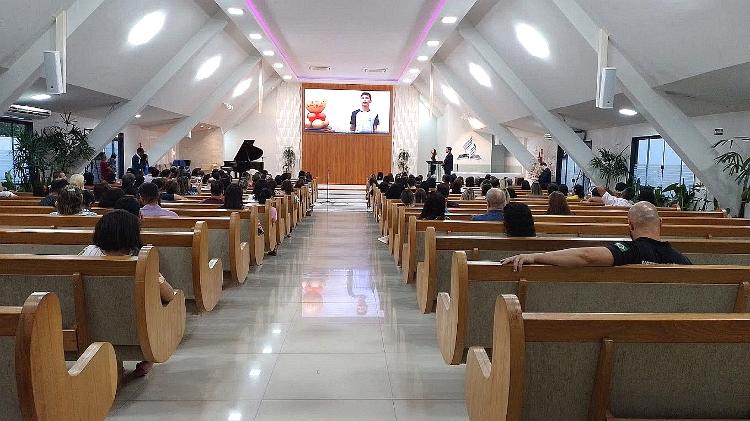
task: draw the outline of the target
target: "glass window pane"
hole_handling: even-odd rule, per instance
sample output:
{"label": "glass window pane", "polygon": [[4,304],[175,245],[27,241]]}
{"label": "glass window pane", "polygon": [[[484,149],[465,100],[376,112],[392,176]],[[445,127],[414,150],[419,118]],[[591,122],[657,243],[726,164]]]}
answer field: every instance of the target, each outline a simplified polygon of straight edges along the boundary
{"label": "glass window pane", "polygon": [[648,185],[647,173],[648,157],[649,143],[649,139],[640,139],[638,143],[638,151],[635,165],[634,166],[634,177],[637,181],[639,178],[642,185]]}
{"label": "glass window pane", "polygon": [[683,164],[681,160],[671,147],[664,142],[665,146],[664,155],[664,166],[662,186],[665,186],[674,183],[681,183],[681,177]]}

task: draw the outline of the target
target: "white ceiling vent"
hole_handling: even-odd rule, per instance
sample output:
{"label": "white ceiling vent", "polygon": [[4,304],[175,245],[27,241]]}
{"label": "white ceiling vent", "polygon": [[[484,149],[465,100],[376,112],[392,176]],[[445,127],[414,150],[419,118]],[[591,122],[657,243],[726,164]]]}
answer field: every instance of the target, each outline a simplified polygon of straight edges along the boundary
{"label": "white ceiling vent", "polygon": [[312,71],[331,71],[333,67],[329,66],[318,66],[312,65],[308,68]]}
{"label": "white ceiling vent", "polygon": [[366,73],[386,73],[388,70],[388,68],[384,67],[382,68],[363,68],[363,71]]}
{"label": "white ceiling vent", "polygon": [[26,106],[18,105],[13,104],[10,108],[6,113],[1,116],[5,117],[28,120],[39,120],[48,118],[51,116],[51,112],[49,110]]}

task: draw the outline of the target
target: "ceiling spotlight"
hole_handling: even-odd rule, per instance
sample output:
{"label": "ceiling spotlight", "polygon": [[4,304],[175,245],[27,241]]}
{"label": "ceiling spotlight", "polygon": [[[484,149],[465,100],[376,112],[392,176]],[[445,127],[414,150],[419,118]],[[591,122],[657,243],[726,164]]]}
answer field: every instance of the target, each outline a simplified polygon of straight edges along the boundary
{"label": "ceiling spotlight", "polygon": [[239,16],[244,15],[244,10],[240,8],[231,7],[227,9],[227,11],[229,14]]}
{"label": "ceiling spotlight", "polygon": [[51,95],[45,94],[39,94],[31,96],[31,99],[37,101],[42,101],[47,100],[51,98]]}
{"label": "ceiling spotlight", "polygon": [[469,71],[472,76],[480,85],[487,87],[492,87],[491,79],[488,73],[480,66],[474,63],[469,63]]}
{"label": "ceiling spotlight", "polygon": [[402,81],[404,84],[410,84],[414,81],[411,80],[413,79],[406,78],[402,79]]}
{"label": "ceiling spotlight", "polygon": [[222,59],[221,55],[217,55],[208,59],[201,65],[196,74],[195,78],[200,81],[208,78],[214,74],[214,73],[219,67],[221,63]]}
{"label": "ceiling spotlight", "polygon": [[292,76],[288,75],[284,75],[282,78],[285,80],[291,80],[292,78]]}
{"label": "ceiling spotlight", "polygon": [[234,89],[232,96],[234,98],[235,98],[242,95],[248,90],[251,85],[252,79],[246,79],[239,82]]}
{"label": "ceiling spotlight", "polygon": [[486,127],[486,125],[479,120],[473,117],[468,117],[468,121],[471,127],[475,130],[480,130]]}
{"label": "ceiling spotlight", "polygon": [[446,16],[441,19],[441,21],[442,23],[447,24],[453,24],[457,22],[457,17],[451,16]]}
{"label": "ceiling spotlight", "polygon": [[440,45],[440,42],[436,40],[430,40],[426,42],[426,45],[430,47],[436,47]]}
{"label": "ceiling spotlight", "polygon": [[143,116],[140,114],[136,114],[134,117],[137,119],[141,118]]}
{"label": "ceiling spotlight", "polygon": [[249,33],[249,38],[253,40],[259,40],[263,38],[261,34],[257,33],[251,33],[250,35]]}
{"label": "ceiling spotlight", "polygon": [[271,57],[275,55],[274,51],[270,50],[264,50],[262,53],[264,56]]}
{"label": "ceiling spotlight", "polygon": [[419,61],[424,62],[428,60],[429,60],[428,56],[422,55],[420,56],[418,56],[417,59]]}
{"label": "ceiling spotlight", "polygon": [[410,68],[409,71],[410,73],[415,74],[419,73],[420,71],[420,69],[416,68]]}
{"label": "ceiling spotlight", "polygon": [[142,45],[148,42],[160,32],[164,25],[166,17],[163,11],[155,11],[144,16],[130,29],[128,37],[128,43],[133,46],[137,46]]}
{"label": "ceiling spotlight", "polygon": [[532,56],[544,59],[549,57],[550,53],[549,45],[546,39],[537,29],[530,25],[525,23],[519,23],[515,25],[515,30],[517,39],[521,44]]}
{"label": "ceiling spotlight", "polygon": [[443,95],[452,103],[456,105],[460,105],[460,99],[457,93],[450,86],[446,85],[442,85],[441,88]]}
{"label": "ceiling spotlight", "polygon": [[284,67],[283,63],[279,62],[277,62],[273,64],[272,67],[276,69],[282,69]]}
{"label": "ceiling spotlight", "polygon": [[224,108],[228,110],[228,111],[232,111],[234,108],[232,104],[224,102],[223,104]]}
{"label": "ceiling spotlight", "polygon": [[638,114],[638,112],[632,109],[626,108],[621,108],[619,111],[620,114],[626,116],[634,116]]}

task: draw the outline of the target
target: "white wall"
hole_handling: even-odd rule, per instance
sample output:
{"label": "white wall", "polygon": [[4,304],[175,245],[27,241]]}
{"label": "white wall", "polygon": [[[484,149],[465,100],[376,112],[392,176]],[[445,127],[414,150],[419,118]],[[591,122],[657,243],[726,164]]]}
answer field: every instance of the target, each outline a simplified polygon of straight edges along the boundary
{"label": "white wall", "polygon": [[438,116],[430,115],[430,111],[423,101],[419,102],[419,126],[418,141],[416,155],[416,167],[412,169],[412,173],[425,175],[429,171],[425,161],[430,160],[432,148],[440,151],[438,146],[437,127]]}
{"label": "white wall", "polygon": [[[458,108],[450,105],[446,106],[444,114],[438,119],[437,136],[437,143],[438,159],[444,158],[444,147],[451,146],[454,157],[454,171],[473,172],[489,172],[491,168],[492,146],[492,141],[491,136],[479,133],[473,130],[468,121],[462,118],[462,114]],[[476,154],[481,155],[481,160],[476,160],[458,159],[459,155],[464,153],[463,146],[471,137],[477,146]]]}
{"label": "white wall", "polygon": [[[555,141],[545,139],[543,135],[514,128],[510,128],[511,131],[527,149],[531,152],[534,157],[538,156],[541,151],[543,154],[544,160],[554,172],[556,167],[557,153],[557,145]],[[506,153],[506,172],[512,172],[525,173],[517,159],[511,153]]]}
{"label": "white wall", "polygon": [[220,128],[215,128],[208,130],[193,131],[191,138],[183,138],[176,147],[177,157],[179,159],[191,160],[191,167],[195,168],[200,167],[205,171],[214,168],[218,168],[223,164],[224,156],[224,137]]}
{"label": "white wall", "polygon": [[241,122],[233,129],[224,134],[224,160],[232,160],[242,143],[243,139],[256,139],[255,146],[264,150],[264,168],[273,174],[277,174],[281,172],[281,149],[276,140],[277,88],[265,97],[263,104],[263,113],[258,115],[257,108],[251,112],[245,120]]}

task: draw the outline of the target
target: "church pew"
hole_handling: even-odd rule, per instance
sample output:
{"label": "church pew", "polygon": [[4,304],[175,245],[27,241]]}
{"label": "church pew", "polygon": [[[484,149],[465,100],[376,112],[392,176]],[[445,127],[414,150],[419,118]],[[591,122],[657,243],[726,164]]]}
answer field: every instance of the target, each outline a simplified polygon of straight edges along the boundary
{"label": "church pew", "polygon": [[61,301],[63,329],[72,329],[75,333],[66,341],[65,350],[80,353],[93,342],[110,342],[116,351],[119,361],[138,361],[163,362],[169,359],[182,339],[185,328],[186,312],[184,293],[178,288],[172,301],[165,305],[160,299],[159,274],[159,255],[153,246],[144,246],[138,256],[101,257],[18,255],[0,255],[0,305],[12,304],[39,290],[55,292]]}
{"label": "church pew", "polygon": [[[517,254],[541,252],[571,248],[605,246],[618,241],[630,241],[630,238],[537,237],[529,238],[518,238],[483,236],[463,236],[445,235],[437,236],[434,227],[427,227],[424,236],[424,262],[417,262],[416,288],[418,308],[424,313],[434,312],[438,293],[449,291],[450,285],[452,254],[456,251],[465,251],[468,260],[485,260],[498,261]],[[730,265],[750,266],[750,240],[716,239],[694,239],[671,239],[670,243],[676,249],[687,256],[694,264],[711,265],[721,264]]]}
{"label": "church pew", "polygon": [[706,313],[747,312],[750,292],[750,266],[736,266],[633,265],[607,268],[566,268],[538,265],[525,266],[522,272],[514,272],[512,266],[486,261],[468,261],[465,252],[454,252],[452,260],[450,292],[440,292],[437,301],[437,334],[439,347],[444,360],[447,364],[461,364],[469,346],[492,347],[492,327],[488,324],[492,317],[494,297],[501,294],[518,294],[522,308],[527,311],[572,312],[612,312],[621,313],[644,312],[702,312]]}
{"label": "church pew", "polygon": [[117,385],[117,362],[112,344],[104,342],[92,343],[70,369],[67,368],[64,352],[64,335],[59,298],[53,293],[36,292],[20,303],[24,306],[0,306],[0,410],[4,421],[41,420],[75,421],[84,420],[103,420],[113,404]]}
{"label": "church pew", "polygon": [[503,294],[495,299],[493,319],[493,351],[491,361],[483,347],[472,347],[468,352],[465,383],[466,405],[470,421],[552,420],[643,421],[647,419],[703,419],[746,419],[750,410],[750,388],[746,387],[750,366],[747,355],[750,350],[750,314],[662,314],[536,313],[523,311],[516,296]]}
{"label": "church pew", "polygon": [[270,209],[273,205],[272,201],[270,200],[264,205],[259,206],[259,217],[265,233],[265,250],[269,252],[277,248],[281,226],[278,219],[276,223],[272,223],[270,217]]}
{"label": "church pew", "polygon": [[[239,215],[235,212],[229,217],[189,217],[167,218],[144,218],[142,222],[142,228],[166,230],[192,230],[197,222],[204,221],[208,224],[209,234],[209,250],[210,256],[219,258],[222,262],[223,270],[229,272],[231,283],[244,283],[249,272],[250,260],[250,244],[241,241],[241,221]],[[16,215],[0,214],[0,227],[46,227],[50,228],[67,227],[94,227],[98,221],[99,217],[78,216]]]}
{"label": "church pew", "polygon": [[[193,302],[198,313],[210,311],[216,306],[222,296],[223,268],[221,259],[209,257],[209,232],[206,222],[198,221],[191,232],[164,232],[142,231],[141,236],[142,243],[156,246],[160,257],[160,272],[173,287],[182,290],[186,298]],[[94,229],[0,229],[0,254],[15,254],[19,253],[57,255],[76,255],[87,245],[91,244]]]}

